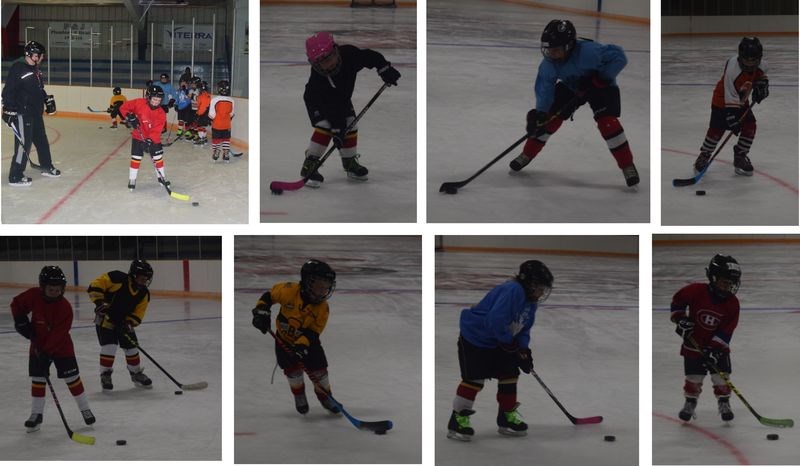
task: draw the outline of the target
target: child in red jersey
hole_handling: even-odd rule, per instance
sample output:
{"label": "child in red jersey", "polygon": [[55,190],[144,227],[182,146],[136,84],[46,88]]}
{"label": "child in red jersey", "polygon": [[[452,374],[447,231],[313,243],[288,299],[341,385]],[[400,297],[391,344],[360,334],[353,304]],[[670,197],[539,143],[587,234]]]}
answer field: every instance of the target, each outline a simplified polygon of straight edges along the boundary
{"label": "child in red jersey", "polygon": [[56,367],[58,378],[64,379],[80,410],[85,423],[89,425],[95,423],[95,418],[89,407],[88,400],[81,380],[70,333],[73,317],[72,305],[63,297],[67,278],[58,266],[45,266],[41,271],[39,277],[39,286],[31,288],[14,297],[11,303],[11,309],[17,332],[31,341],[29,353],[29,375],[31,379],[32,409],[31,416],[25,423],[28,432],[38,431],[43,420],[46,381],[51,363]]}
{"label": "child in red jersey", "polygon": [[162,88],[154,85],[148,87],[144,98],[134,99],[123,103],[120,109],[120,113],[125,116],[128,124],[132,129],[131,163],[130,164],[128,189],[134,191],[139,168],[145,150],[149,153],[156,169],[159,182],[167,187],[171,183],[165,179],[165,174],[163,156],[163,146],[161,142],[162,129],[166,123],[166,116],[160,105],[165,95]]}
{"label": "child in red jersey", "polygon": [[753,176],[753,167],[748,155],[756,133],[756,120],[750,108],[748,96],[751,96],[754,103],[759,103],[769,96],[769,83],[766,73],[766,63],[762,62],[763,48],[757,37],[743,37],[738,47],[738,55],[728,59],[722,76],[716,85],[712,100],[712,108],[709,126],[700,154],[693,165],[698,174],[707,166],[716,147],[727,129],[739,136],[737,144],[733,147],[735,173],[744,176]]}
{"label": "child in red jersey", "polygon": [[695,410],[706,372],[710,372],[714,391],[722,420],[729,421],[734,417],[729,401],[731,390],[720,375],[711,370],[703,361],[710,360],[720,371],[730,374],[732,370],[729,345],[734,331],[738,323],[740,307],[736,294],[740,284],[741,272],[738,262],[732,257],[717,254],[712,258],[706,271],[709,283],[692,283],[680,289],[673,297],[671,307],[671,321],[677,324],[676,331],[683,339],[681,354],[684,358],[685,385],[684,392],[686,399],[684,407],[679,413],[679,417],[687,422],[696,417]]}

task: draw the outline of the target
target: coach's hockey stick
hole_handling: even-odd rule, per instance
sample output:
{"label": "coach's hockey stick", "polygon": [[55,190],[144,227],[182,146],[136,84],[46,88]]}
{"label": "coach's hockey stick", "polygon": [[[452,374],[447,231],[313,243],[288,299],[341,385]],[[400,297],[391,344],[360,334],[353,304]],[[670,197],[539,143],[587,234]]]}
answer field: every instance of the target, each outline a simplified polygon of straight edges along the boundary
{"label": "coach's hockey stick", "polygon": [[545,384],[535,370],[531,369],[531,374],[540,384],[555,403],[574,425],[596,424],[602,422],[603,418],[602,416],[597,416],[581,418],[578,418],[570,414]]}
{"label": "coach's hockey stick", "polygon": [[129,342],[135,346],[154,364],[174,383],[183,390],[200,390],[208,387],[208,383],[205,381],[198,382],[190,384],[183,384],[179,382],[171,375],[156,361],[139,345],[137,341],[131,338],[129,334],[122,332]]}
{"label": "coach's hockey stick", "polygon": [[377,434],[384,434],[394,426],[391,420],[374,421],[364,421],[354,417],[345,409],[343,405],[339,402],[319,384],[319,381],[312,377],[311,373],[306,369],[304,365],[291,351],[282,340],[279,339],[271,329],[267,331],[292,360],[293,359],[309,377],[316,388],[325,393],[328,398],[354,426],[360,430],[372,431]]}
{"label": "coach's hockey stick", "polygon": [[[24,143],[22,137],[17,128],[14,124],[7,125],[11,128],[13,133],[14,133],[15,137],[24,150]],[[33,161],[29,152],[28,155],[28,162],[33,170],[42,170],[42,167]]]}
{"label": "coach's hockey stick", "polygon": [[794,426],[794,421],[791,419],[774,419],[764,417],[757,413],[733,384],[727,374],[719,369],[719,368],[701,349],[693,336],[690,335],[686,340],[693,348],[699,352],[706,366],[718,374],[748,409],[757,419],[763,425],[771,427],[776,427],[785,428]]}
{"label": "coach's hockey stick", "polygon": [[[168,185],[166,181],[158,170],[155,166],[155,162],[153,160],[153,166],[158,181],[165,189],[169,195],[173,198],[183,201],[190,201],[190,196],[185,194],[174,192]],[[143,134],[141,128],[137,127],[136,129],[143,143],[146,139]],[[150,153],[150,146],[147,147],[148,153]],[[151,156],[152,161],[152,153]]]}
{"label": "coach's hockey stick", "polygon": [[[293,191],[301,189],[309,179],[324,163],[336,148],[333,145],[314,166],[310,167],[305,177],[297,181],[292,182],[280,181],[274,181],[270,183],[270,189],[273,194],[281,194],[286,190]],[[385,83],[375,94],[356,117],[353,121],[345,130],[346,135],[358,122],[377,99],[390,84]]]}
{"label": "coach's hockey stick", "polygon": [[[473,180],[513,150],[532,135],[526,134],[501,153],[470,177],[464,180],[456,182],[444,182],[439,189],[439,193],[457,194],[458,190]],[[551,122],[557,117],[563,117],[562,113],[580,100],[585,97],[586,91],[576,93],[574,97],[558,111],[551,116],[540,126],[542,128]]]}
{"label": "coach's hockey stick", "polygon": [[[731,130],[706,164],[704,168],[693,177],[684,179],[677,178],[672,181],[674,187],[682,187],[694,185],[705,175],[712,162],[725,146],[729,139],[735,134]],[[752,108],[751,103],[745,106],[744,111],[738,122],[740,126],[744,119]],[[745,102],[750,97],[750,92],[749,90],[744,99]]]}

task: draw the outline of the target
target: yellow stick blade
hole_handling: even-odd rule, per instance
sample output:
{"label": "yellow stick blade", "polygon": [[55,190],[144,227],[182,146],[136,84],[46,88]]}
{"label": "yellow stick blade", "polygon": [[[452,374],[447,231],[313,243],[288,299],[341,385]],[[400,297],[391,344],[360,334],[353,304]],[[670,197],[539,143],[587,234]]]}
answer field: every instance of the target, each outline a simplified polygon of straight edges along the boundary
{"label": "yellow stick blade", "polygon": [[78,443],[89,445],[94,445],[95,443],[95,437],[83,435],[78,433],[73,432],[71,436],[72,440]]}

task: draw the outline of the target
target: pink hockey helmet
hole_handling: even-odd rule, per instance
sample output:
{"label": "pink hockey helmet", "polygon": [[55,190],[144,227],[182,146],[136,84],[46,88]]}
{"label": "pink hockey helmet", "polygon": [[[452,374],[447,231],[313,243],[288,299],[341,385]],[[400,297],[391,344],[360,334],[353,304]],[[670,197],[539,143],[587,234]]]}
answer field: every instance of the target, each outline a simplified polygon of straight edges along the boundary
{"label": "pink hockey helmet", "polygon": [[306,53],[309,62],[316,71],[323,75],[329,75],[336,74],[340,68],[341,60],[332,33],[322,31],[318,32],[311,36],[306,40]]}

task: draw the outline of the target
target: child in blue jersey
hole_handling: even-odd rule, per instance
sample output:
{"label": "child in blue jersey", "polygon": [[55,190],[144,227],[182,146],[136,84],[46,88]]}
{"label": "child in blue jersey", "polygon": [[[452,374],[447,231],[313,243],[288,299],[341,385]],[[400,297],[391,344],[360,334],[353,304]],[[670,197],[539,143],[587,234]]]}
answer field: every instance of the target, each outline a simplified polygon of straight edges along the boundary
{"label": "child in blue jersey", "polygon": [[510,163],[511,170],[518,171],[530,163],[543,148],[550,136],[555,133],[564,121],[570,118],[577,109],[588,102],[592,109],[597,126],[618,166],[622,170],[627,186],[636,186],[640,180],[626,136],[618,118],[621,114],[620,91],[615,79],[627,63],[623,49],[615,45],[605,45],[586,39],[576,40],[576,30],[569,20],[552,20],[545,28],[541,38],[541,50],[545,59],[540,63],[535,84],[536,107],[528,112],[526,127],[528,138],[521,154]]}
{"label": "child in blue jersey", "polygon": [[539,260],[529,260],[520,265],[519,272],[513,279],[495,287],[474,307],[462,310],[458,346],[459,363],[462,379],[453,402],[453,410],[448,425],[448,438],[469,442],[474,434],[469,418],[475,412],[472,408],[478,392],[483,388],[485,379],[496,378],[498,382],[497,399],[499,408],[497,418],[498,429],[501,434],[516,436],[526,436],[527,426],[517,411],[518,404],[516,398],[519,369],[529,374],[534,367],[530,348],[530,331],[533,325],[538,304],[548,298],[553,282],[553,276],[547,267]]}

